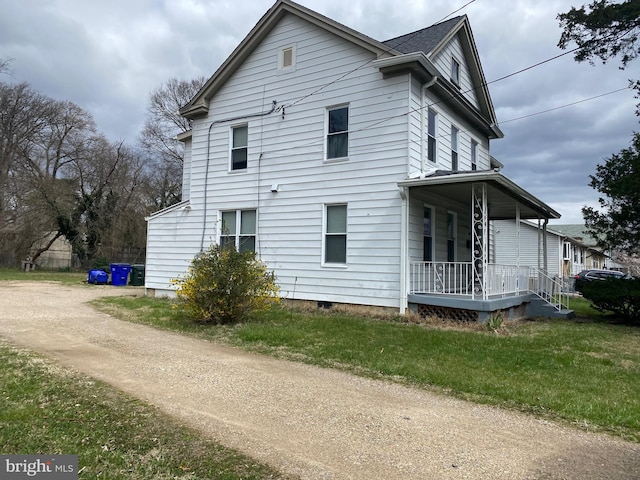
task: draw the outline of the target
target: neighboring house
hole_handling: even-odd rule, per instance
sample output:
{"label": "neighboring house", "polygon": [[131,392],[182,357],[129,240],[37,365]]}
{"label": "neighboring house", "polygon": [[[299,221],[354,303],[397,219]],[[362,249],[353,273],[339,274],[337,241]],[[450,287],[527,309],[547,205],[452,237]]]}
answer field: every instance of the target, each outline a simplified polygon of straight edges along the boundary
{"label": "neighboring house", "polygon": [[494,234],[494,240],[493,249],[490,256],[493,262],[501,264],[513,264],[532,267],[543,268],[549,275],[557,277],[562,280],[563,286],[567,289],[572,289],[573,279],[576,274],[585,269],[596,268],[603,268],[606,256],[596,249],[588,245],[578,238],[574,238],[552,227],[544,228],[528,221],[521,221],[519,231],[514,220],[497,220],[492,223]]}
{"label": "neighboring house", "polygon": [[[48,249],[39,256],[36,262],[39,268],[52,269],[67,269],[74,266],[74,257],[71,245],[65,237],[59,237],[50,245]],[[53,232],[35,245],[32,250],[34,252],[45,246],[51,241],[55,234]]]}
{"label": "neighboring house", "polygon": [[609,269],[624,270],[625,266],[619,263],[614,260],[612,252],[608,251],[604,251],[598,247],[596,239],[586,232],[586,227],[582,224],[555,224],[551,227],[564,234],[580,241],[589,247],[589,251],[586,256],[585,261],[585,269]]}
{"label": "neighboring house", "polygon": [[490,156],[490,140],[502,138],[467,16],[461,16],[382,43],[288,0],[278,0],[180,113],[192,122],[192,131],[179,136],[185,144],[183,202],[149,216],[145,287],[150,295],[173,295],[170,279],[184,275],[193,256],[213,243],[233,243],[240,249],[254,249],[275,273],[284,298],[315,301],[324,306],[340,303],[387,307],[403,313],[408,307],[427,315],[444,315],[464,319],[486,318],[494,313],[522,315],[531,298],[529,288],[538,282],[540,272],[489,263],[489,222],[493,219],[558,219],[560,214],[501,174],[501,164]]}

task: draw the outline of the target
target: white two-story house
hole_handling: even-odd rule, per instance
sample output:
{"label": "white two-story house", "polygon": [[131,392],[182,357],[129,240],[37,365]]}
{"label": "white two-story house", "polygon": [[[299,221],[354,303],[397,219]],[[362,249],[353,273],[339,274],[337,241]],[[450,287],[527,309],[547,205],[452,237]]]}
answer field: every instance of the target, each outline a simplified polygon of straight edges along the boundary
{"label": "white two-story house", "polygon": [[489,220],[501,218],[538,219],[558,218],[560,214],[501,174],[499,162],[490,156],[490,140],[502,138],[466,15],[385,42],[377,41],[289,0],[278,0],[180,113],[192,122],[192,131],[181,136],[186,146],[183,183],[183,202],[149,216],[145,289],[151,294],[172,295],[171,279],[184,275],[193,257],[213,243],[233,243],[240,249],[252,249],[275,272],[283,298],[314,301],[325,306],[342,303],[392,308],[402,312],[411,307],[421,313],[465,318],[484,318],[496,311],[518,314],[529,301],[532,272],[489,263]]}

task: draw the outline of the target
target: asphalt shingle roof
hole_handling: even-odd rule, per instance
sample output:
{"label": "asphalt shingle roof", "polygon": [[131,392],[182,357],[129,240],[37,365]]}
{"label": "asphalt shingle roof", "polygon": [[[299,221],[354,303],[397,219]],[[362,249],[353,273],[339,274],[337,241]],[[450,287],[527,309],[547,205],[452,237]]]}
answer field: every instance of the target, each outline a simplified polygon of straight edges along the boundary
{"label": "asphalt shingle roof", "polygon": [[420,30],[387,40],[382,43],[405,54],[421,51],[426,54],[432,51],[460,20],[462,16],[458,16],[453,18]]}

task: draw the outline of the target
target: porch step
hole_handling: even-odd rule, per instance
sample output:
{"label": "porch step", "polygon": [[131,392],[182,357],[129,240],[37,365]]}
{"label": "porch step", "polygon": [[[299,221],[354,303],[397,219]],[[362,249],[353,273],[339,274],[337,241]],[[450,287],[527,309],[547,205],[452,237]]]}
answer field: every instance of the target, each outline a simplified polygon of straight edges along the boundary
{"label": "porch step", "polygon": [[566,319],[575,318],[575,311],[567,309],[558,310],[553,306],[541,298],[534,295],[531,301],[527,304],[526,311],[527,315],[533,317],[558,318]]}

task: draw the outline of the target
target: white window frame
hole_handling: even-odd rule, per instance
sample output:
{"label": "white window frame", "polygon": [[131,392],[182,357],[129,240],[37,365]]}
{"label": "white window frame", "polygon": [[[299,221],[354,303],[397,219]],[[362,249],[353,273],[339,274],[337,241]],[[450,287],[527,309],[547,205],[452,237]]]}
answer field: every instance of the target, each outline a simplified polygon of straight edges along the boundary
{"label": "white window frame", "polygon": [[455,125],[451,125],[451,171],[459,171],[459,155],[458,151],[459,147],[459,129]]}
{"label": "white window frame", "polygon": [[[422,255],[423,261],[430,262],[435,261],[435,219],[436,211],[434,206],[428,204],[423,205],[422,227],[422,239],[423,237],[422,246],[423,253]],[[429,235],[425,235],[424,223],[425,215],[424,213],[427,208],[430,212],[430,230]],[[425,259],[425,240],[428,236],[431,240],[430,259]]]}
{"label": "white window frame", "polygon": [[[248,168],[248,149],[249,137],[248,124],[243,124],[234,125],[230,126],[229,135],[229,172],[246,172]],[[243,168],[234,168],[233,156],[233,152],[241,149],[245,149],[246,153],[246,166]],[[247,140],[245,146],[234,146],[234,131],[241,128],[247,128]]]}
{"label": "white window frame", "polygon": [[[437,163],[437,156],[438,144],[437,140],[438,118],[438,112],[432,108],[428,108],[427,111],[427,156],[427,160],[435,164]],[[429,157],[432,151],[433,153],[432,158]]]}
{"label": "white window frame", "polygon": [[[324,126],[325,130],[324,135],[325,140],[324,144],[325,152],[324,157],[326,162],[332,162],[348,160],[349,156],[350,144],[350,104],[342,104],[329,107],[326,108]],[[334,157],[329,157],[329,137],[335,135],[342,135],[347,134],[347,149],[346,156]],[[347,112],[347,130],[336,132],[329,132],[330,112],[346,108]]]}
{"label": "white window frame", "polygon": [[472,171],[476,171],[478,166],[478,154],[479,144],[476,140],[472,140],[471,143],[471,169]]}
{"label": "white window frame", "polygon": [[[296,67],[296,44],[291,44],[282,47],[279,49],[278,58],[278,70],[281,72],[286,72],[295,71]],[[285,54],[287,51],[291,51],[291,65],[285,65]]]}
{"label": "white window frame", "polygon": [[[218,244],[222,246],[225,238],[234,239],[234,245],[237,250],[242,251],[241,248],[243,244],[242,239],[253,237],[253,251],[257,251],[257,234],[258,214],[257,209],[247,208],[249,209],[227,210],[222,210],[219,212],[220,226],[218,237]],[[246,212],[254,212],[254,217],[253,232],[248,233],[242,231],[243,229],[242,214]],[[223,215],[226,213],[233,213],[235,220],[235,231],[232,233],[225,233],[224,230]]]}
{"label": "white window frame", "polygon": [[[457,221],[457,213],[452,211],[447,211],[447,262],[455,262],[458,256],[457,247],[457,232],[458,228]],[[451,259],[449,254],[450,242],[452,242],[453,252],[453,258]],[[449,231],[450,219],[452,220],[452,232]]]}
{"label": "white window frame", "polygon": [[450,78],[453,84],[459,87],[460,85],[461,64],[460,63],[455,57],[452,57],[451,66],[451,74]]}
{"label": "white window frame", "polygon": [[571,260],[571,243],[566,241],[564,242],[563,243],[563,260],[567,261]]}
{"label": "white window frame", "polygon": [[[348,259],[348,203],[330,203],[328,204],[324,204],[323,209],[323,224],[322,247],[322,266],[339,267],[346,267]],[[344,262],[333,262],[327,261],[327,236],[344,236],[345,240],[345,257]],[[344,232],[328,232],[328,213],[330,207],[345,207],[345,228]]]}

